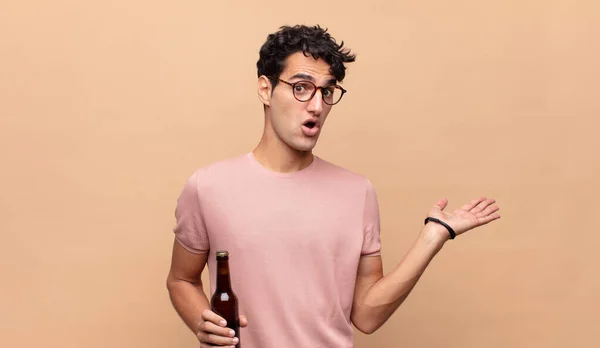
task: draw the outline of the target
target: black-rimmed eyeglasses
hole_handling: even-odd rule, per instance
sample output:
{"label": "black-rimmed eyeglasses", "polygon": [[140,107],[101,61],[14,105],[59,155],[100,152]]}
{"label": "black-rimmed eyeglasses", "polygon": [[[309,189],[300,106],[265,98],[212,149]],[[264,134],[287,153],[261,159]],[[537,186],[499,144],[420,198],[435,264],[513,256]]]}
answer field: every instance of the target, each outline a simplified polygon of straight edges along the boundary
{"label": "black-rimmed eyeglasses", "polygon": [[336,105],[347,91],[339,85],[331,85],[318,87],[313,83],[309,81],[299,81],[292,83],[278,78],[278,80],[292,87],[293,94],[296,99],[301,102],[306,102],[312,99],[316,93],[320,88],[323,101],[329,105]]}

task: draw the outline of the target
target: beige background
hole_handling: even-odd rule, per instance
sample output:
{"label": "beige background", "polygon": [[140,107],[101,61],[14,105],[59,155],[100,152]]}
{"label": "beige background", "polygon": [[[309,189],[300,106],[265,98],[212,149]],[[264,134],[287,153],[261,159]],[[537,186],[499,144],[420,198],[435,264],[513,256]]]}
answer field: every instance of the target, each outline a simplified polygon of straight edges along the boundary
{"label": "beige background", "polygon": [[197,166],[250,150],[260,138],[263,114],[255,91],[257,51],[267,35],[283,24],[319,23],[359,55],[343,84],[350,92],[332,112],[316,154],[371,177],[381,202],[383,249],[386,273],[403,257],[421,227],[424,214],[439,197],[449,197],[450,209],[477,195],[497,197],[502,210],[502,219],[446,244],[406,302],[384,327],[371,336],[357,335],[357,347],[600,347],[597,329],[600,298],[598,211],[600,163],[598,127],[600,112],[600,7],[596,1],[350,1],[290,3],[267,1],[238,2],[222,1],[4,1],[0,5],[0,227],[1,233],[0,346],[64,348],[197,347],[196,340],[173,311],[164,285],[170,259],[174,203],[185,180]]}

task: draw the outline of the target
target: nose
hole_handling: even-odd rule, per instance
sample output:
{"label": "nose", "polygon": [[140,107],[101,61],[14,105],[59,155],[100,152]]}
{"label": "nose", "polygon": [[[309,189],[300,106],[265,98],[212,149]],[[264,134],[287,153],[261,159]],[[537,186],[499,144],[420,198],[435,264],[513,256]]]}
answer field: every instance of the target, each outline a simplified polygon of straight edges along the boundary
{"label": "nose", "polygon": [[313,97],[308,103],[308,105],[307,110],[312,113],[316,116],[318,116],[322,113],[323,109],[323,101],[321,91],[322,90],[318,89]]}

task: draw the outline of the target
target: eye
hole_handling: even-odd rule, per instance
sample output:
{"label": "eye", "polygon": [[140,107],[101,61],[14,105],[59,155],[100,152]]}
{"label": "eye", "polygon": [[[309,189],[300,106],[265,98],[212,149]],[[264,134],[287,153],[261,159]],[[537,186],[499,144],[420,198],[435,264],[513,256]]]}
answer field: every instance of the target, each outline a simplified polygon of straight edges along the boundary
{"label": "eye", "polygon": [[312,93],[314,89],[314,86],[311,84],[307,82],[299,82],[297,83],[296,83],[294,88],[294,92],[297,93],[305,94]]}
{"label": "eye", "polygon": [[294,87],[295,91],[298,92],[303,92],[307,89],[306,88],[303,84],[296,84]]}
{"label": "eye", "polygon": [[324,88],[322,91],[323,95],[326,97],[332,96],[334,93],[334,87],[327,87],[329,88]]}

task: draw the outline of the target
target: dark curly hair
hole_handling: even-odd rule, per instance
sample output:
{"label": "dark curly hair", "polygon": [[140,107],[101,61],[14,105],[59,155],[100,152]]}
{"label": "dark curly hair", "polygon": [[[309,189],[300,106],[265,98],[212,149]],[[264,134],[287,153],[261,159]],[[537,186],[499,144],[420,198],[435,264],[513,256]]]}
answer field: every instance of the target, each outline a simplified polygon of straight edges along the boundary
{"label": "dark curly hair", "polygon": [[346,67],[343,63],[350,62],[354,62],[356,58],[356,54],[351,54],[349,50],[343,48],[344,42],[337,44],[335,39],[324,29],[318,25],[310,27],[305,25],[297,25],[293,26],[283,26],[276,32],[268,35],[266,42],[262,45],[257,63],[258,76],[266,75],[271,81],[273,88],[277,85],[279,76],[284,68],[285,61],[288,56],[292,54],[300,51],[307,56],[311,55],[316,59],[321,58],[329,64],[331,74],[340,82],[344,79]]}

